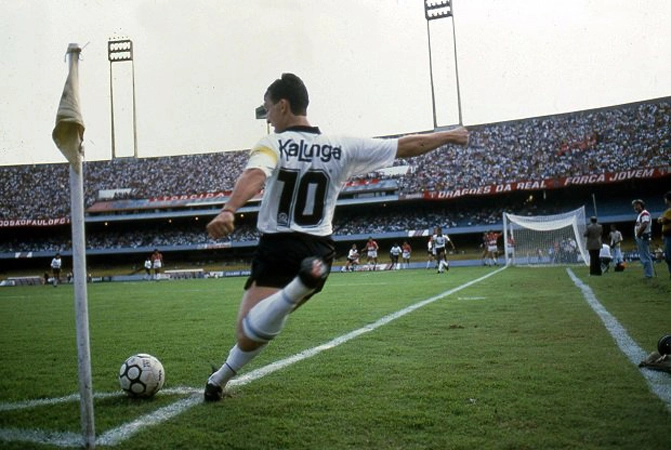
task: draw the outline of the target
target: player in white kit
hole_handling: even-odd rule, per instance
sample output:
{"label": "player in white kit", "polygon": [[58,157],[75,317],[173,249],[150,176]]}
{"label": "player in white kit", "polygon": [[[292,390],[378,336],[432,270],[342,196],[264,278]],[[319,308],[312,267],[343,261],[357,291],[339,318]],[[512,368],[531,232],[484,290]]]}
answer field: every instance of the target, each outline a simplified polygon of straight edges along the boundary
{"label": "player in white kit", "polygon": [[227,236],[235,230],[235,212],[263,189],[264,193],[259,211],[257,226],[261,235],[238,314],[236,341],[223,365],[209,377],[204,393],[205,401],[218,401],[223,397],[225,384],[246,364],[262,351],[265,345],[280,333],[289,314],[301,305],[313,294],[321,290],[327,278],[335,252],[331,237],[333,216],[339,192],[348,178],[390,166],[396,158],[406,158],[423,154],[447,144],[467,145],[469,132],[462,127],[447,131],[408,136],[397,139],[374,139],[323,135],[317,127],[311,126],[307,118],[308,92],[301,79],[292,74],[284,74],[268,87],[264,96],[264,107],[275,132],[262,138],[251,150],[249,160],[224,208],[206,227],[213,239]]}

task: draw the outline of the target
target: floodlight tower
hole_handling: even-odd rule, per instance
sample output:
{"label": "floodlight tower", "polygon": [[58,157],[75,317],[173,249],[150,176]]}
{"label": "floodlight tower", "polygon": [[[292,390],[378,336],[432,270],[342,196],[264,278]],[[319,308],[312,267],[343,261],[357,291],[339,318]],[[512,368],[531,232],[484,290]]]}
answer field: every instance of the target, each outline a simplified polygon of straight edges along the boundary
{"label": "floodlight tower", "polygon": [[453,43],[454,49],[454,62],[459,124],[463,124],[462,115],[457,54],[456,35],[456,30],[453,12],[453,0],[444,0],[438,1],[424,0],[424,4],[425,16],[427,24],[427,32],[429,56],[429,64],[432,100],[434,129],[438,127],[437,121],[435,93],[433,75],[433,70],[430,27],[429,25],[431,21],[446,18],[452,18]]}
{"label": "floodlight tower", "polygon": [[133,133],[134,158],[138,157],[137,137],[136,114],[135,79],[134,71],[133,48],[133,42],[129,39],[116,39],[108,41],[108,53],[110,80],[110,97],[111,119],[111,141],[112,159],[116,159],[116,147],[115,130],[114,107],[113,78],[112,64],[118,62],[131,62],[132,94]]}

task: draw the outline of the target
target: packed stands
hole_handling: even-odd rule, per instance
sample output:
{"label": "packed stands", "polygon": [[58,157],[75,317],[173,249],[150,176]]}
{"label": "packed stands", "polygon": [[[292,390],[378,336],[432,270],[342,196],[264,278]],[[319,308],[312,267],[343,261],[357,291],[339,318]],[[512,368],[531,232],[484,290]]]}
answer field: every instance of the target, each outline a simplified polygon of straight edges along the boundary
{"label": "packed stands", "polygon": [[[397,238],[410,230],[426,230],[438,224],[459,233],[478,233],[484,227],[499,226],[503,210],[526,214],[552,213],[579,204],[588,204],[589,191],[601,192],[601,201],[610,190],[621,193],[607,211],[615,221],[629,219],[628,196],[635,194],[631,183],[647,183],[640,194],[658,194],[668,188],[671,156],[671,97],[646,102],[590,111],[471,127],[471,140],[467,149],[444,148],[418,158],[396,161],[395,168],[352,180],[341,197],[334,224],[335,237],[357,239],[366,234]],[[219,210],[247,159],[247,150],[154,158],[126,158],[85,163],[85,206],[87,210],[87,249],[144,250],[151,247],[172,248],[206,248],[223,244],[211,240],[204,232],[204,223]],[[66,163],[0,167],[0,257],[25,252],[55,252],[69,247],[69,170]],[[248,219],[240,222],[230,241],[253,243],[257,238],[252,209]],[[570,195],[553,194],[546,196],[558,201],[525,201],[535,193],[565,192]],[[468,197],[478,201],[463,201]]]}

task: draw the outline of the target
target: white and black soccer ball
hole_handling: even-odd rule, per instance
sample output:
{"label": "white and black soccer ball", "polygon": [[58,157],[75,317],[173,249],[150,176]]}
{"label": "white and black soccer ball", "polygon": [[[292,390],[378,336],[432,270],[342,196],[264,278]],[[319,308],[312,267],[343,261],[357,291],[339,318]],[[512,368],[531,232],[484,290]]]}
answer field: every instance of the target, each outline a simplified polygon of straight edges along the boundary
{"label": "white and black soccer ball", "polygon": [[119,381],[121,389],[130,396],[135,397],[142,397],[146,398],[151,397],[161,389],[165,380],[165,372],[162,363],[155,357],[151,355],[141,353],[129,357],[121,366],[119,372]]}

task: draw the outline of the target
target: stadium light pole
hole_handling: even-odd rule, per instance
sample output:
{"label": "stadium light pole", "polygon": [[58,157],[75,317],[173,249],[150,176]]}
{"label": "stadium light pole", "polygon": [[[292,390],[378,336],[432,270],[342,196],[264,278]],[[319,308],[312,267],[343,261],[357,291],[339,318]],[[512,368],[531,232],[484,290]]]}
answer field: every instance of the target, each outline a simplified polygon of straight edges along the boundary
{"label": "stadium light pole", "polygon": [[111,119],[111,141],[112,159],[116,159],[116,145],[115,132],[114,109],[113,78],[113,63],[120,62],[125,62],[129,61],[131,63],[132,83],[132,102],[133,124],[133,135],[134,157],[138,158],[137,137],[136,110],[135,84],[133,50],[133,42],[129,39],[108,40],[108,52],[110,83],[110,97]]}
{"label": "stadium light pole", "polygon": [[452,24],[455,73],[455,77],[457,97],[457,101],[459,124],[463,124],[461,102],[458,65],[456,38],[456,29],[453,12],[453,0],[444,0],[438,1],[424,0],[425,17],[427,25],[427,34],[429,57],[429,65],[432,100],[434,130],[438,127],[437,121],[435,93],[433,74],[432,52],[431,45],[430,22],[436,20],[447,18],[452,18]]}

